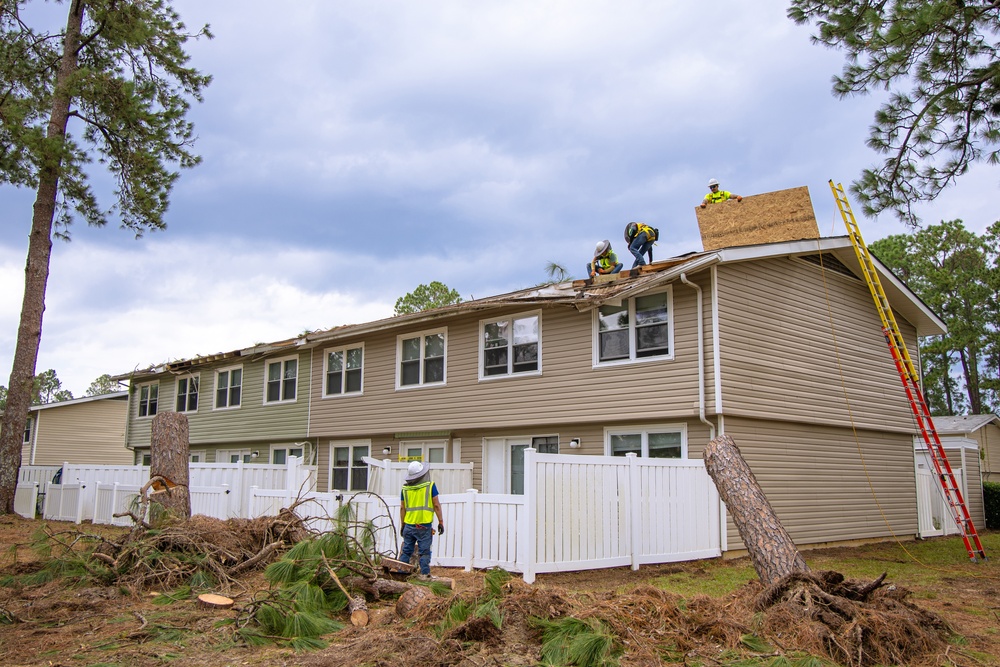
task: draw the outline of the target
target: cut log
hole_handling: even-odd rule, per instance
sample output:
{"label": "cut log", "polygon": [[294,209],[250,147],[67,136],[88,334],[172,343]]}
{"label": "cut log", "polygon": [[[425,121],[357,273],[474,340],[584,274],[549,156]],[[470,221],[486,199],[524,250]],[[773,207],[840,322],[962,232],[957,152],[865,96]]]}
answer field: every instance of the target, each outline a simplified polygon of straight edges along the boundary
{"label": "cut log", "polygon": [[197,604],[204,607],[226,609],[230,608],[234,605],[234,601],[230,598],[215,594],[205,593],[198,596],[197,600]]}
{"label": "cut log", "polygon": [[387,557],[382,557],[380,563],[383,569],[392,573],[410,573],[416,569],[412,564],[399,560]]}
{"label": "cut log", "polygon": [[400,597],[396,605],[396,613],[403,618],[407,618],[413,614],[415,609],[420,606],[422,602],[429,598],[433,597],[433,593],[426,586],[419,586],[411,585]]}
{"label": "cut log", "polygon": [[709,441],[703,454],[707,472],[713,480],[732,518],[749,553],[751,561],[762,583],[767,586],[771,586],[784,577],[794,572],[809,572],[806,562],[781,524],[750,468],[731,437],[723,435]]}
{"label": "cut log", "polygon": [[187,417],[183,413],[171,412],[161,412],[154,417],[151,426],[151,447],[150,480],[159,477],[160,481],[154,487],[163,489],[155,494],[155,502],[162,506],[167,512],[184,521],[191,517],[191,509],[189,487],[189,426]]}
{"label": "cut log", "polygon": [[352,625],[356,627],[366,627],[369,621],[369,617],[367,605],[363,597],[349,598],[348,609],[351,613],[350,617]]}
{"label": "cut log", "polygon": [[361,591],[375,599],[379,599],[383,596],[400,595],[414,586],[405,582],[392,579],[383,578],[379,578],[372,580],[357,576],[353,576],[344,578],[344,584],[351,589]]}

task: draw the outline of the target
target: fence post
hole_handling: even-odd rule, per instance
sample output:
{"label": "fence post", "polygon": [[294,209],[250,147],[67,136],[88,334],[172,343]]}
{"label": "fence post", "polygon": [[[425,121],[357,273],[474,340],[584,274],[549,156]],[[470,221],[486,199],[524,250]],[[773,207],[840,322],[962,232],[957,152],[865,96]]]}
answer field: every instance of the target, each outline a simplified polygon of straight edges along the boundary
{"label": "fence post", "polygon": [[86,488],[86,484],[82,482],[79,485],[75,518],[75,522],[77,525],[82,524],[82,519],[84,502],[84,492]]}
{"label": "fence post", "polygon": [[462,549],[467,552],[465,571],[468,572],[473,570],[476,555],[475,550],[477,532],[478,528],[475,524],[475,508],[478,492],[476,489],[467,489],[467,499],[465,503],[462,533]]}
{"label": "fence post", "polygon": [[537,463],[535,459],[536,452],[534,448],[529,447],[524,450],[524,476],[525,520],[517,523],[523,523],[523,529],[519,524],[517,531],[522,533],[518,543],[524,544],[525,556],[525,561],[522,569],[524,581],[529,584],[533,583],[535,579],[537,530],[536,526],[537,502]]}
{"label": "fence post", "polygon": [[254,508],[254,500],[256,496],[256,491],[260,488],[256,485],[251,485],[247,494],[247,504],[246,511],[244,515],[245,516],[250,519],[256,518],[256,516],[253,512]]}
{"label": "fence post", "polygon": [[638,463],[638,458],[633,451],[625,455],[628,465],[629,492],[628,496],[630,533],[629,538],[631,565],[631,569],[635,571],[639,569],[640,542],[642,533],[640,479]]}
{"label": "fence post", "polygon": [[381,488],[379,492],[381,496],[386,497],[392,494],[392,489],[389,488],[390,484],[391,459],[383,459],[382,471],[380,476],[381,480]]}

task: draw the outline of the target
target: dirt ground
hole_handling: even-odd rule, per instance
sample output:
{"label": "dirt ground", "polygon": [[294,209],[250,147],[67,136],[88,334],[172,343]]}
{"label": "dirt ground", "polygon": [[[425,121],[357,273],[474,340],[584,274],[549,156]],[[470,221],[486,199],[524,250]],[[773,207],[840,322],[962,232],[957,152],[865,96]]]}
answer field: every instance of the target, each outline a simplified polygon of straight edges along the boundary
{"label": "dirt ground", "polygon": [[[9,667],[189,665],[195,667],[250,666],[256,665],[324,667],[335,666],[459,665],[467,667],[535,665],[540,663],[539,633],[526,621],[529,616],[583,615],[604,609],[627,610],[621,631],[636,641],[626,640],[621,665],[684,664],[689,665],[768,664],[763,655],[760,662],[736,662],[747,657],[727,651],[723,636],[735,632],[738,641],[743,621],[729,627],[700,628],[690,624],[691,642],[674,642],[672,650],[645,650],[639,638],[671,633],[681,621],[666,614],[666,608],[697,612],[699,606],[724,611],[732,600],[684,599],[648,585],[664,575],[681,572],[703,577],[707,567],[735,567],[746,565],[731,561],[707,566],[705,562],[644,566],[636,573],[627,568],[539,576],[534,586],[527,586],[516,576],[509,584],[515,604],[506,611],[511,620],[501,636],[486,628],[480,636],[440,634],[429,621],[397,617],[394,600],[371,605],[371,623],[365,628],[348,627],[330,637],[327,649],[299,653],[273,646],[249,647],[233,640],[231,623],[236,611],[203,609],[188,601],[158,606],[149,595],[135,596],[110,587],[69,587],[57,582],[29,588],[8,583],[0,587],[0,666]],[[1000,570],[989,563],[990,568],[963,573],[926,587],[905,582],[919,606],[942,617],[958,635],[942,653],[921,663],[1000,667]],[[0,579],[37,570],[37,555],[26,546],[41,522],[0,515]],[[434,575],[455,578],[455,592],[482,590],[485,573],[441,568]],[[244,592],[233,595],[237,606],[265,584],[259,572],[241,581]],[[49,524],[53,526],[116,535],[120,528]],[[828,550],[832,556],[851,553],[847,550]]]}

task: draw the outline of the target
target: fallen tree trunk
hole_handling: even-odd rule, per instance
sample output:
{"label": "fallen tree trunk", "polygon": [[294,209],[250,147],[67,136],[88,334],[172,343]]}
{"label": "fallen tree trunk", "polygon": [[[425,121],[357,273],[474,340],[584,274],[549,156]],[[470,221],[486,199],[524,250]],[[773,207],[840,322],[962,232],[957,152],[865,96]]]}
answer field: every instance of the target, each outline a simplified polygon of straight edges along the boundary
{"label": "fallen tree trunk", "polygon": [[809,568],[781,523],[760,487],[753,473],[730,436],[722,435],[710,441],[703,454],[707,472],[713,480],[733,520],[748,551],[752,563],[762,583],[769,587],[793,572],[808,572]]}

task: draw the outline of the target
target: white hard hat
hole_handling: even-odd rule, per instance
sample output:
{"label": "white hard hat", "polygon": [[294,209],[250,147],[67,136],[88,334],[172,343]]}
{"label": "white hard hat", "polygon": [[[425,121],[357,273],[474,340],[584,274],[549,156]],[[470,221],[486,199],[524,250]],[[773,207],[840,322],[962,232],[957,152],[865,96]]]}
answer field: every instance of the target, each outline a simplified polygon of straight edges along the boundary
{"label": "white hard hat", "polygon": [[604,240],[596,244],[594,255],[596,257],[603,255],[610,247],[610,243],[609,240]]}
{"label": "white hard hat", "polygon": [[716,186],[720,185],[717,179],[713,178],[708,182],[708,187]]}
{"label": "white hard hat", "polygon": [[420,461],[411,461],[408,466],[407,473],[405,480],[407,482],[413,481],[423,476],[429,469],[429,465]]}

